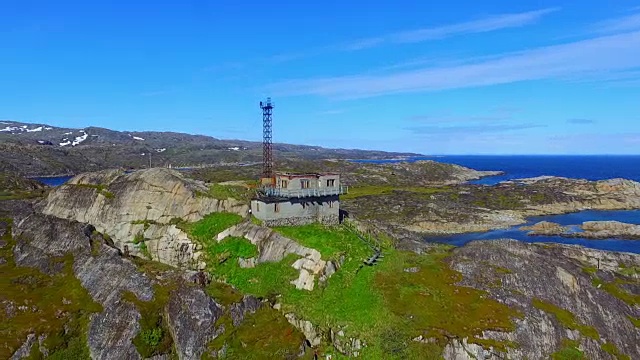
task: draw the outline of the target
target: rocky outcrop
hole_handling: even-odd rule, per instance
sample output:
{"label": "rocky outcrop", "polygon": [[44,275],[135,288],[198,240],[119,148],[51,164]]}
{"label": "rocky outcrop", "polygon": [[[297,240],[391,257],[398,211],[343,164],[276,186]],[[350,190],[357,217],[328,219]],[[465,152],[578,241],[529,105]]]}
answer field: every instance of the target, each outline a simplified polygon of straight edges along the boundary
{"label": "rocky outcrop", "polygon": [[244,296],[242,300],[238,303],[232,304],[230,307],[230,313],[232,320],[233,325],[237,327],[242,323],[247,314],[253,314],[265,304],[258,299],[252,296]]}
{"label": "rocky outcrop", "polygon": [[[203,183],[184,178],[179,172],[162,168],[157,168],[127,174],[119,170],[109,170],[78,175],[65,184],[53,190],[39,206],[44,214],[91,224],[99,231],[109,235],[118,249],[129,254],[144,257],[148,255],[154,260],[180,267],[202,267],[197,245],[189,240],[186,234],[174,225],[176,221],[198,221],[209,213],[227,211],[245,216],[249,206],[233,199],[220,200],[205,196],[209,189]],[[136,236],[143,238],[146,246],[146,251],[133,241]]]}
{"label": "rocky outcrop", "polygon": [[[539,235],[552,235],[570,238],[601,239],[624,239],[635,240],[640,239],[640,225],[626,223],[615,221],[590,221],[585,222],[581,225],[565,226],[549,222],[541,222],[529,227],[520,227],[521,230],[529,231],[528,235],[536,236]],[[580,229],[579,231],[574,229]]]}
{"label": "rocky outcrop", "polygon": [[298,318],[294,313],[288,313],[284,315],[288,322],[304,334],[305,337],[311,346],[315,347],[321,344],[323,334],[321,330],[309,321]]}
{"label": "rocky outcrop", "polygon": [[35,344],[37,340],[37,338],[35,334],[28,334],[26,340],[21,346],[12,356],[10,360],[19,360],[28,358],[32,348]]}
{"label": "rocky outcrop", "polygon": [[130,261],[121,257],[118,250],[101,243],[98,247],[97,255],[92,251],[91,238],[93,234],[87,231],[87,225],[40,214],[34,213],[18,223],[14,231],[14,237],[19,239],[14,250],[16,265],[38,268],[45,273],[54,274],[62,270],[63,264],[52,262],[51,258],[69,253],[73,254],[73,270],[75,275],[94,300],[103,306],[103,312],[92,315],[89,326],[88,345],[93,358],[102,359],[133,359],[140,358],[131,340],[140,331],[137,319],[141,318],[138,310],[131,304],[120,301],[122,291],[130,291],[142,300],[147,301],[153,298],[153,291],[150,280],[136,269]]}
{"label": "rocky outcrop", "polygon": [[266,227],[259,226],[249,222],[245,222],[228,229],[218,235],[216,240],[220,241],[228,236],[239,237],[244,237],[257,247],[258,251],[258,255],[255,261],[243,259],[241,261],[241,265],[247,266],[248,263],[278,262],[282,260],[287,256],[292,254],[302,257],[293,263],[292,267],[299,271],[299,277],[291,283],[299,289],[313,290],[315,283],[317,277],[322,276],[327,265],[326,261],[322,260],[320,252],[314,249],[302,246],[293,240],[289,239]]}
{"label": "rocky outcrop", "polygon": [[624,222],[612,221],[593,221],[589,222],[584,222],[580,228],[584,231],[578,235],[582,237],[597,239],[617,238],[626,239],[640,239],[640,225],[623,223]]}
{"label": "rocky outcrop", "polygon": [[207,343],[225,330],[223,328],[216,326],[216,323],[224,313],[223,309],[205,293],[201,288],[190,286],[182,286],[173,292],[166,309],[166,317],[175,345],[179,359],[184,360],[199,359],[205,350]]}
{"label": "rocky outcrop", "polygon": [[139,322],[141,315],[134,305],[125,301],[117,300],[113,303],[109,303],[103,312],[93,316],[89,326],[88,337],[88,343],[91,353],[93,359],[117,360],[118,359],[142,359],[131,340],[137,335],[140,330]]}
{"label": "rocky outcrop", "polygon": [[[473,242],[455,250],[450,260],[452,267],[463,274],[461,285],[469,286],[487,291],[491,298],[521,311],[523,317],[515,320],[515,331],[508,333],[486,331],[483,336],[488,339],[512,341],[519,346],[508,349],[506,355],[496,349],[481,352],[476,345],[468,344],[463,340],[451,343],[445,352],[445,359],[466,359],[463,353],[471,353],[484,359],[521,358],[538,359],[549,358],[552,353],[562,348],[566,339],[575,340],[587,358],[608,359],[612,357],[601,347],[606,343],[611,343],[622,353],[634,358],[640,358],[640,329],[633,324],[629,318],[640,318],[640,308],[631,305],[594,284],[594,277],[606,281],[612,281],[619,276],[616,272],[623,266],[640,266],[640,255],[600,251],[576,246],[522,243],[514,240]],[[572,329],[567,327],[566,318],[560,319],[534,303],[534,299],[567,311],[576,319]],[[595,274],[582,269],[600,266]],[[579,326],[592,326],[590,333]],[[638,297],[638,287],[623,290],[634,291]]]}
{"label": "rocky outcrop", "polygon": [[523,231],[528,231],[528,235],[546,235],[550,236],[554,235],[558,235],[569,231],[569,228],[560,225],[556,223],[546,221],[542,221],[530,226],[524,226],[519,229]]}

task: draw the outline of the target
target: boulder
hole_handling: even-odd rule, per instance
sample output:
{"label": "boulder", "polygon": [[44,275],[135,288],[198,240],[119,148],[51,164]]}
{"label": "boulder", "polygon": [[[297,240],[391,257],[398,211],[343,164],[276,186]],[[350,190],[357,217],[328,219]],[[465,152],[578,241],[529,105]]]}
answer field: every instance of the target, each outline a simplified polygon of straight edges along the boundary
{"label": "boulder", "polygon": [[248,212],[248,205],[233,199],[220,200],[203,195],[209,192],[204,183],[185,178],[181,173],[169,169],[156,168],[127,174],[120,170],[108,170],[78,175],[65,184],[52,190],[47,197],[38,206],[44,214],[91,224],[99,231],[109,235],[117,248],[132,255],[147,256],[133,241],[138,233],[143,236],[147,245],[147,251],[153,260],[179,267],[199,268],[197,245],[191,242],[186,233],[171,224],[176,220],[192,222],[196,221],[213,212],[231,212],[245,216]]}
{"label": "boulder", "polygon": [[216,325],[216,323],[224,313],[222,307],[209,297],[200,287],[194,286],[182,285],[177,290],[172,292],[171,296],[165,310],[168,327],[174,340],[176,350],[180,360],[184,360],[199,359],[205,350],[207,343],[215,338],[224,331],[224,328]]}
{"label": "boulder", "polygon": [[523,226],[519,230],[528,231],[528,235],[544,235],[548,236],[555,235],[559,235],[564,233],[568,231],[569,229],[556,223],[546,221],[542,221],[530,226]]}

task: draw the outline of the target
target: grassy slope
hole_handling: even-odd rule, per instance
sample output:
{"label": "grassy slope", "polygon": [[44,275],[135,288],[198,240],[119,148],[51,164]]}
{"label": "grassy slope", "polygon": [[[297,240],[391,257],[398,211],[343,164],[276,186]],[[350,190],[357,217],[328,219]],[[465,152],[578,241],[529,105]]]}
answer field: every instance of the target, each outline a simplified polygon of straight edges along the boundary
{"label": "grassy slope", "polygon": [[[102,312],[102,307],[93,300],[73,274],[72,267],[73,260],[70,254],[55,260],[65,264],[64,269],[60,274],[51,276],[42,273],[36,269],[16,266],[13,256],[13,248],[15,244],[9,232],[1,239],[8,243],[0,251],[0,256],[8,261],[0,266],[0,302],[12,302],[16,308],[15,316],[8,316],[5,311],[0,311],[0,358],[8,358],[25,340],[28,334],[47,335],[44,345],[48,348],[51,359],[84,359],[89,357],[89,351],[86,344],[86,334],[90,313]],[[34,345],[33,357],[38,358],[39,350]],[[21,305],[28,308],[20,309]]]}
{"label": "grassy slope", "polygon": [[[466,338],[481,345],[504,348],[513,344],[478,339],[483,330],[492,329],[509,331],[513,329],[512,318],[520,314],[484,296],[484,292],[454,285],[461,279],[461,275],[449,269],[443,261],[448,254],[447,249],[423,255],[389,249],[385,251],[384,261],[377,267],[361,267],[362,260],[371,255],[371,250],[354,234],[342,227],[331,228],[315,224],[305,226],[276,228],[284,235],[294,239],[303,245],[319,250],[325,260],[343,260],[342,267],[324,284],[318,284],[312,292],[297,289],[289,282],[297,277],[297,272],[290,266],[297,258],[292,255],[277,263],[263,263],[251,269],[239,268],[237,258],[254,256],[256,249],[247,240],[232,238],[217,242],[192,234],[203,241],[210,266],[209,270],[216,279],[223,280],[237,288],[239,292],[275,299],[282,304],[283,313],[291,312],[325,329],[344,329],[346,338],[356,337],[366,342],[367,346],[362,353],[365,358],[437,358],[449,337]],[[213,285],[209,294],[234,298],[239,295],[225,286]],[[428,345],[406,341],[419,335],[436,338],[438,342]],[[418,272],[404,272],[408,267],[418,267]],[[328,352],[333,352],[328,344],[324,344]],[[198,229],[197,224],[190,229]]]}

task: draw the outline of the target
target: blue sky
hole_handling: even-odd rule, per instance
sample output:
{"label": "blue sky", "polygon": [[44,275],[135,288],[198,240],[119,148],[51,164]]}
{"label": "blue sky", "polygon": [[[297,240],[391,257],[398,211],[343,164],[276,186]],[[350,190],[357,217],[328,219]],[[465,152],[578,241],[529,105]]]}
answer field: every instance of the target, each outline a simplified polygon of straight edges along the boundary
{"label": "blue sky", "polygon": [[350,2],[329,0],[320,2],[196,0],[172,1],[62,1],[4,0],[0,2],[0,119],[74,127],[99,126],[120,130],[168,130],[253,140],[261,138],[261,113],[257,103],[267,95],[274,98],[274,138],[278,142],[439,154],[640,154],[640,1],[474,1],[470,0]]}

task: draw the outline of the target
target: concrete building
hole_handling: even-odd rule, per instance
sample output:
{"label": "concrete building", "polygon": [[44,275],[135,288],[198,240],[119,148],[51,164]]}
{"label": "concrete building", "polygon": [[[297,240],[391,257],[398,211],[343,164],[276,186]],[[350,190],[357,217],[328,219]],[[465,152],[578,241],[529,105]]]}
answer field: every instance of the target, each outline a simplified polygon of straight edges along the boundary
{"label": "concrete building", "polygon": [[265,186],[259,190],[258,195],[251,203],[251,209],[254,216],[268,226],[287,226],[302,225],[317,222],[325,224],[339,224],[340,217],[339,195],[347,192],[347,188],[341,184],[339,174],[332,173],[316,174],[302,174],[276,173],[269,186]]}

